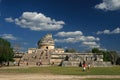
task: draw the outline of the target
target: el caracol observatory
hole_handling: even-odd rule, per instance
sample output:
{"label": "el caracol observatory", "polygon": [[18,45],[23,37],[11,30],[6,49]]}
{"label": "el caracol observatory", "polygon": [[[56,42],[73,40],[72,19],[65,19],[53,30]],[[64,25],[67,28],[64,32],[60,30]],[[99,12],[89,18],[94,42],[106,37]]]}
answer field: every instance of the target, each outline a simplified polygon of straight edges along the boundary
{"label": "el caracol observatory", "polygon": [[38,48],[41,49],[54,49],[55,47],[54,48],[55,44],[55,43],[52,37],[52,34],[47,34],[47,35],[43,37],[43,38],[38,41]]}

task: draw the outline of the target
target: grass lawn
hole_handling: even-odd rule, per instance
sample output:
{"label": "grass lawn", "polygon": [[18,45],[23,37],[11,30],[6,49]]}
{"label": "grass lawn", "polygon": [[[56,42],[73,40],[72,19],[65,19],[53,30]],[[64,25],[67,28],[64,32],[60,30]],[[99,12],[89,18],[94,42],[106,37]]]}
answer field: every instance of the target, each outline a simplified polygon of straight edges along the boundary
{"label": "grass lawn", "polygon": [[[3,73],[32,73],[47,74],[62,75],[120,75],[120,66],[112,67],[99,67],[91,68],[91,69],[84,72],[83,73],[82,68],[78,67],[64,67],[53,66],[49,67],[35,67],[21,68],[17,67],[19,68],[0,68],[0,74]],[[110,80],[112,79],[107,79]],[[97,78],[96,80],[98,80]]]}

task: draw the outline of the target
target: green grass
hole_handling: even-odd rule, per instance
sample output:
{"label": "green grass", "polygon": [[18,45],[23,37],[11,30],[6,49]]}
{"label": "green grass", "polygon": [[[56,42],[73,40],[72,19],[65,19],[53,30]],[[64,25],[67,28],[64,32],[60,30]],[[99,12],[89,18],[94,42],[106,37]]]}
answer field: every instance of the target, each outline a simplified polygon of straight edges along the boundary
{"label": "green grass", "polygon": [[88,70],[85,72],[82,71],[82,68],[76,67],[58,67],[54,68],[51,68],[50,72],[51,70],[53,74],[57,74],[68,75],[120,75],[120,67],[100,67],[92,68],[89,70]]}
{"label": "green grass", "polygon": [[120,75],[120,66],[112,67],[101,67],[91,68],[91,69],[84,72],[83,73],[82,68],[78,67],[62,67],[52,66],[50,67],[35,67],[21,68],[0,68],[0,73],[32,73],[47,74],[62,75]]}

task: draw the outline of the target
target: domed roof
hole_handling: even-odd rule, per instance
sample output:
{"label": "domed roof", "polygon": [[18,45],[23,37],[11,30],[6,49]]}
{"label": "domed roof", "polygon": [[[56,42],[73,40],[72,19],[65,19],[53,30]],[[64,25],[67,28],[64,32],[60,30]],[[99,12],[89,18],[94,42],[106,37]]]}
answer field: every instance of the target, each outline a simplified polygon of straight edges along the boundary
{"label": "domed roof", "polygon": [[43,46],[54,46],[54,41],[52,37],[52,34],[47,34],[47,35],[38,41],[38,47]]}

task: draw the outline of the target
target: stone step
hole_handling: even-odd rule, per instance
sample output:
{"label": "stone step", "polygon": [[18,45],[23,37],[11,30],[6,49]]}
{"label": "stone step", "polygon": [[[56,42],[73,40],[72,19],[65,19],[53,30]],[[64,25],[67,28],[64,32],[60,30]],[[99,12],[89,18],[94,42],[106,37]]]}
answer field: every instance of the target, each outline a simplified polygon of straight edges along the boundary
{"label": "stone step", "polygon": [[99,61],[95,61],[94,63],[93,61],[93,66],[96,67],[105,67],[112,66],[111,62],[107,62]]}

